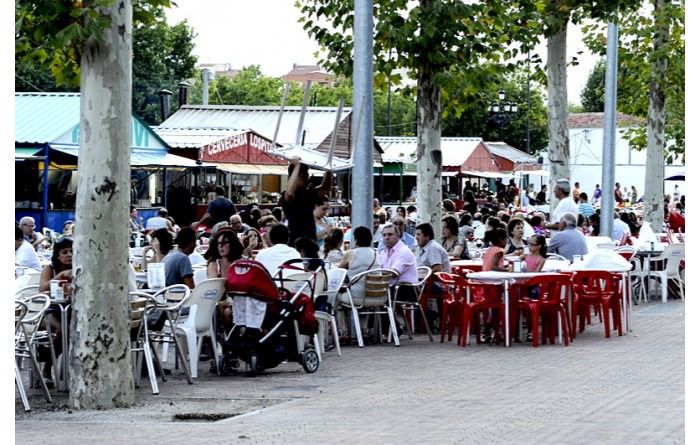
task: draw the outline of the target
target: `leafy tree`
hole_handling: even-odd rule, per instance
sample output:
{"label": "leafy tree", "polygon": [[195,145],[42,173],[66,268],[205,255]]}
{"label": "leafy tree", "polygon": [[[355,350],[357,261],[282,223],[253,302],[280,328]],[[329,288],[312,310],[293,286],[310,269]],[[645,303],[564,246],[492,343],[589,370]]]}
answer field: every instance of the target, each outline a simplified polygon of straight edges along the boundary
{"label": "leafy tree", "polygon": [[602,59],[595,64],[589,75],[584,88],[581,94],[581,101],[584,112],[604,112],[604,103],[605,97],[604,92],[606,65],[605,59]]}
{"label": "leafy tree", "polygon": [[[456,86],[463,87],[465,79],[478,84],[494,74],[487,64],[482,68],[483,62],[509,60],[517,56],[521,48],[513,43],[519,40],[531,43],[533,23],[527,22],[527,7],[533,13],[534,4],[527,2],[473,2],[421,0],[415,3],[404,0],[382,0],[374,2],[374,47],[375,87],[380,88],[387,84],[397,85],[400,80],[399,71],[404,70],[410,78],[416,80],[417,134],[418,206],[421,220],[439,228],[441,215],[441,151],[440,144],[442,104],[461,103],[456,99],[442,102],[442,91],[454,98],[459,96]],[[352,2],[337,2],[333,0],[301,0],[296,3],[303,16],[301,20],[309,34],[318,41],[327,54],[323,65],[334,72],[349,75],[352,71],[352,60],[354,11]]]}
{"label": "leafy tree", "polygon": [[144,18],[160,6],[169,5],[169,0],[151,0],[142,2],[133,7],[130,0],[101,0],[85,4],[81,2],[26,1],[16,3],[15,49],[24,59],[50,68],[59,85],[81,85],[80,148],[80,170],[76,206],[76,234],[74,248],[72,323],[70,331],[70,404],[76,409],[104,409],[133,404],[134,397],[130,347],[127,274],[128,262],[129,147],[131,143],[132,14]]}
{"label": "leafy tree", "polygon": [[[519,72],[510,79],[503,77],[502,81],[489,83],[479,93],[466,102],[466,108],[458,117],[454,114],[444,114],[443,119],[443,136],[478,136],[487,141],[503,141],[516,148],[526,151],[527,98],[526,100],[527,76],[525,72]],[[530,89],[530,108],[529,112],[530,132],[530,144],[532,155],[547,148],[547,118],[542,94],[536,82],[531,82]],[[490,104],[498,102],[498,90],[504,90],[506,97],[505,101],[516,103],[519,109],[517,113],[511,116],[511,121],[500,127],[492,119],[488,110]]]}
{"label": "leafy tree", "polygon": [[[138,24],[134,27],[133,76],[134,93],[133,107],[137,114],[150,124],[155,125],[161,121],[158,92],[164,88],[175,93],[178,87],[178,83],[191,77],[196,73],[197,58],[192,54],[195,35],[186,20],[170,27],[166,22],[163,10],[159,9],[155,13],[154,20]],[[177,104],[172,101],[171,106],[173,112]]]}
{"label": "leafy tree", "polygon": [[[663,215],[663,175],[665,162],[670,163],[675,158],[681,158],[684,163],[685,145],[684,96],[685,74],[685,21],[684,0],[653,0],[650,14],[642,11],[625,13],[619,18],[621,39],[619,46],[619,110],[637,116],[647,116],[647,127],[629,132],[628,136],[631,146],[637,149],[646,148],[646,171],[644,201],[646,218],[656,231],[661,230]],[[599,53],[603,51],[600,26],[586,27],[586,42],[591,49]]]}
{"label": "leafy tree", "polygon": [[[194,46],[194,33],[185,20],[173,26],[167,25],[162,4],[152,8],[142,0],[134,5],[135,11],[133,37],[133,110],[148,123],[154,125],[160,122],[160,115],[158,91],[165,89],[175,92],[179,82],[195,75],[197,59],[192,54]],[[54,67],[53,63],[62,64],[64,52],[75,53],[75,49],[67,50],[52,50],[47,44],[33,38],[22,36],[18,39],[15,57],[15,91],[35,90],[40,91],[79,91],[79,67],[73,59],[66,60],[63,68]],[[56,51],[48,65],[45,61],[49,59],[49,51]],[[31,19],[21,18],[20,25],[30,23]],[[152,11],[148,14],[135,12],[145,10]],[[89,11],[80,14],[90,16]],[[52,32],[57,33],[51,25]],[[172,108],[177,105],[173,101]]]}

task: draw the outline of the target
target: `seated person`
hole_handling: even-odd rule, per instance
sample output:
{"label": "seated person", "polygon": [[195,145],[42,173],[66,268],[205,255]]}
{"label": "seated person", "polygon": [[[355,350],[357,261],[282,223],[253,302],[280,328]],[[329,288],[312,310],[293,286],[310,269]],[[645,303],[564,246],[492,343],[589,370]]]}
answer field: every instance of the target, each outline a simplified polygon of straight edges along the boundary
{"label": "seated person", "polygon": [[[348,270],[347,277],[350,279],[356,275],[366,271],[380,267],[379,259],[376,250],[371,247],[372,239],[372,233],[368,228],[361,226],[355,228],[353,233],[354,239],[354,248],[346,251],[338,266],[340,268],[344,268]],[[337,313],[338,330],[340,337],[341,343],[349,344],[350,340],[350,332],[348,328],[348,314],[345,310]],[[365,284],[365,280],[360,280],[351,287],[350,292],[355,296],[364,294]],[[337,302],[343,302],[349,306],[349,295],[347,290],[339,292],[336,300],[336,309],[341,309]],[[360,319],[362,329],[366,334],[367,318],[364,317]]]}
{"label": "seated person", "polygon": [[[40,277],[39,292],[50,293],[50,280],[66,280],[69,284],[72,280],[72,249],[73,241],[69,238],[64,238],[54,243],[51,264],[44,266]],[[62,351],[62,345],[61,310],[59,304],[51,304],[46,312],[44,323],[49,323],[52,331],[55,335],[53,346],[56,356],[60,355]],[[51,374],[52,363],[50,354],[39,354],[43,357],[39,360],[45,362],[45,366],[42,374],[46,382],[47,386],[52,387]],[[64,285],[64,299],[70,300],[70,285]]]}
{"label": "seated person", "polygon": [[281,224],[277,224],[270,229],[269,234],[269,238],[272,246],[259,251],[255,259],[265,267],[273,278],[279,271],[278,267],[289,259],[296,259],[301,258],[298,251],[287,244],[289,239],[289,229],[285,226]]}
{"label": "seated person", "polygon": [[549,253],[556,253],[564,257],[568,260],[572,262],[574,255],[586,255],[588,252],[587,243],[583,234],[576,229],[577,221],[577,217],[572,213],[564,213],[559,224],[565,228],[562,231],[555,233],[552,237],[547,248]]}
{"label": "seated person", "polygon": [[431,268],[432,272],[451,272],[449,255],[443,247],[434,240],[434,232],[432,226],[428,223],[424,223],[416,226],[416,236],[417,246],[415,250],[417,266],[426,266]]}
{"label": "seated person", "polygon": [[41,264],[35,250],[29,242],[24,239],[24,235],[21,229],[16,226],[15,249],[15,265],[41,271]]}

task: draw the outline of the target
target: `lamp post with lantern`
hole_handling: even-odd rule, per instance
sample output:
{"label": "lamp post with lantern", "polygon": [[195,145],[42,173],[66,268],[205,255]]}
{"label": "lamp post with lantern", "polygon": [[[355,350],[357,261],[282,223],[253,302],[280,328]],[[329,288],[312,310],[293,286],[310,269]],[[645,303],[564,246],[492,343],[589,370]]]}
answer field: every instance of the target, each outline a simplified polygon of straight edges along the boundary
{"label": "lamp post with lantern", "polygon": [[506,95],[504,90],[498,90],[498,103],[492,103],[489,107],[490,116],[489,120],[493,122],[498,128],[500,135],[500,140],[504,142],[502,135],[502,128],[510,123],[513,117],[518,111],[518,106],[516,103],[506,102],[505,99]]}

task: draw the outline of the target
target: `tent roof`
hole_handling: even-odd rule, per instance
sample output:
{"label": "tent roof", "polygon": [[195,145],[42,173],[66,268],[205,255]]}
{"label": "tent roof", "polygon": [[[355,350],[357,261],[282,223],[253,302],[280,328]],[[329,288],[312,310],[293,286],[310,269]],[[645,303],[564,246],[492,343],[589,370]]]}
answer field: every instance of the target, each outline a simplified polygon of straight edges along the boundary
{"label": "tent roof", "polygon": [[[239,128],[249,128],[269,139],[273,139],[279,115],[280,107],[276,106],[213,105],[184,105],[159,126],[163,128],[192,128],[196,127]],[[306,131],[304,139],[304,145],[318,145],[332,132],[335,124],[337,109],[333,107],[307,107],[304,117],[303,129]],[[285,107],[276,142],[284,145],[296,143],[296,134],[301,113],[301,107]],[[348,117],[353,109],[344,107],[341,117],[342,121]]]}
{"label": "tent roof", "polygon": [[[441,139],[442,161],[443,167],[461,167],[481,142],[483,142],[481,138],[465,137],[445,137]],[[395,162],[412,163],[416,162],[415,154],[417,149],[417,137],[377,137],[376,139],[384,150],[382,158],[384,162]]]}

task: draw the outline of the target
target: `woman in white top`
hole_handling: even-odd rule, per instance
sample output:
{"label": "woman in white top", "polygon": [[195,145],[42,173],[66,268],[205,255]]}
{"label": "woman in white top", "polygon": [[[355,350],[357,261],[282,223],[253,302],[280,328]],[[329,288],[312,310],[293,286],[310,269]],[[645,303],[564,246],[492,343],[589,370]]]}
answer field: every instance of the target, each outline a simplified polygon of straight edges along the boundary
{"label": "woman in white top", "polygon": [[[380,263],[377,252],[371,247],[372,237],[371,231],[367,227],[360,226],[353,230],[355,247],[345,253],[337,267],[348,269],[347,275],[350,279],[356,275],[369,270],[380,267]],[[343,312],[338,318],[338,330],[341,337],[341,342],[348,344],[351,340],[348,329],[347,314]],[[354,295],[363,295],[365,291],[365,280],[360,280],[351,287],[350,292]],[[339,301],[349,304],[349,292],[340,292],[338,296]],[[362,323],[362,331],[366,330],[366,323],[369,320],[365,317],[360,320]],[[342,309],[341,306],[336,309]]]}

